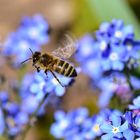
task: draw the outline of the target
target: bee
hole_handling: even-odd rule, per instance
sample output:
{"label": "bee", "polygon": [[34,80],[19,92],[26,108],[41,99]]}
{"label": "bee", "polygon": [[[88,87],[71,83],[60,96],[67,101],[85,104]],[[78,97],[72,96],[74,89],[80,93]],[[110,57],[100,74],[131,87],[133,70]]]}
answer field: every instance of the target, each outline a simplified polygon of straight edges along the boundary
{"label": "bee", "polygon": [[[75,45],[73,40],[69,35],[65,35],[65,36],[67,40],[65,40],[65,44],[63,43],[66,46],[64,47],[57,47],[59,48],[50,53],[46,53],[42,54],[42,53],[37,51],[35,52],[34,52],[29,48],[32,54],[32,57],[27,59],[26,60],[22,62],[22,64],[29,60],[32,60],[32,65],[36,68],[37,72],[40,72],[40,70],[44,70],[44,71],[47,76],[47,72],[50,71],[51,73],[58,82],[62,87],[65,87],[60,81],[55,74],[55,72],[64,76],[69,77],[76,77],[77,75],[76,68],[75,70],[74,66],[67,61],[66,60],[75,52],[76,48],[73,46]],[[68,41],[67,43],[66,45],[66,41]]]}

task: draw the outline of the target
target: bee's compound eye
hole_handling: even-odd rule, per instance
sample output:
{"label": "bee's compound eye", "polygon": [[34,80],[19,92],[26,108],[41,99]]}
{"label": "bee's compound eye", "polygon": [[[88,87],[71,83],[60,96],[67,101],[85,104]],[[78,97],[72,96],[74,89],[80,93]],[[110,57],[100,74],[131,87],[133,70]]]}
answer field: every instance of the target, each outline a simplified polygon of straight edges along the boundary
{"label": "bee's compound eye", "polygon": [[33,63],[37,62],[36,61],[36,58],[33,58]]}

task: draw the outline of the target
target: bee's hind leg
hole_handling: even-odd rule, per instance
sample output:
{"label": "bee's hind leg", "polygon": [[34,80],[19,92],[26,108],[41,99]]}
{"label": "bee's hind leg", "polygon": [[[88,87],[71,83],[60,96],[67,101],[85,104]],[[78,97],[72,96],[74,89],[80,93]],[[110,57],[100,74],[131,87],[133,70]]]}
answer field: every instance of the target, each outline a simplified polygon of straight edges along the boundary
{"label": "bee's hind leg", "polygon": [[47,74],[48,70],[47,68],[45,71],[44,71],[48,79],[48,72]]}
{"label": "bee's hind leg", "polygon": [[54,77],[62,87],[67,87],[63,85],[57,77],[54,72],[50,70],[50,71]]}
{"label": "bee's hind leg", "polygon": [[39,71],[40,73],[40,67],[37,67],[35,64],[35,67],[38,73]]}

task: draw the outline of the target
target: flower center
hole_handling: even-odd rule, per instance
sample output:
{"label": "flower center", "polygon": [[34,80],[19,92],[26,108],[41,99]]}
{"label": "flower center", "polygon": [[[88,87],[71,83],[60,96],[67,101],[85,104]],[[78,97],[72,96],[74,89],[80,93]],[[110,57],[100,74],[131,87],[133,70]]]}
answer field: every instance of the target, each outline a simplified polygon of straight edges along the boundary
{"label": "flower center", "polygon": [[119,129],[119,127],[113,127],[112,132],[115,134],[119,132],[120,132]]}
{"label": "flower center", "polygon": [[94,132],[98,132],[100,129],[98,124],[96,124],[95,126],[94,124],[93,130]]}
{"label": "flower center", "polygon": [[82,117],[77,117],[76,120],[77,123],[80,124],[84,121],[84,118]]}
{"label": "flower center", "polygon": [[111,57],[109,58],[113,61],[118,59],[118,54],[114,52],[112,52],[109,57]]}
{"label": "flower center", "polygon": [[105,41],[102,41],[100,44],[100,48],[103,52],[107,47],[107,45]]}
{"label": "flower center", "polygon": [[122,32],[120,31],[116,31],[115,34],[115,36],[119,38],[122,37]]}
{"label": "flower center", "polygon": [[127,43],[127,50],[130,51],[131,51],[133,46],[131,46],[133,45],[129,43],[128,45]]}

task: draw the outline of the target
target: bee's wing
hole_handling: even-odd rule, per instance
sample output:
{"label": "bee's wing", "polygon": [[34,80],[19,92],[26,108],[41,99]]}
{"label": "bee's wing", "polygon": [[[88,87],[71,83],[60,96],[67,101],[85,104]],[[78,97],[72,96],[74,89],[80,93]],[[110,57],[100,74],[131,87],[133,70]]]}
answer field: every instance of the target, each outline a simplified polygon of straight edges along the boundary
{"label": "bee's wing", "polygon": [[62,45],[60,45],[65,47],[58,47],[58,49],[54,50],[52,53],[52,55],[56,56],[63,59],[68,59],[70,56],[71,58],[71,56],[76,50],[76,41],[74,41],[74,40],[70,35],[66,34],[65,33],[64,38],[62,42]]}

